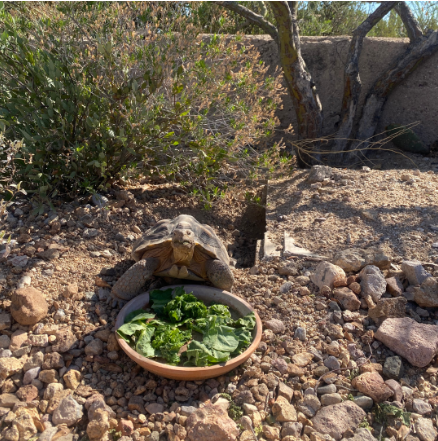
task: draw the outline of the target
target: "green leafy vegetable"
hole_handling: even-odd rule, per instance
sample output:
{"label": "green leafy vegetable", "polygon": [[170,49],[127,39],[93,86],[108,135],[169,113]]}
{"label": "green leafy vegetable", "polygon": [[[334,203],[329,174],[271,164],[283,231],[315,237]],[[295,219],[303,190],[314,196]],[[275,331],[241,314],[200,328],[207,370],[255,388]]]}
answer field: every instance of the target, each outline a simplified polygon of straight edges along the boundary
{"label": "green leafy vegetable", "polygon": [[128,314],[125,318],[124,323],[129,323],[127,322],[135,321],[151,319],[155,317],[155,314],[152,314],[145,311],[141,309],[139,309]]}
{"label": "green leafy vegetable", "polygon": [[153,349],[170,364],[176,365],[180,362],[180,358],[178,354],[182,346],[188,342],[191,338],[191,330],[183,331],[170,325],[164,325],[157,328],[155,332],[155,337],[151,344]]}
{"label": "green leafy vegetable", "polygon": [[172,289],[168,289],[164,291],[158,290],[154,290],[150,292],[150,300],[152,301],[152,305],[151,307],[154,311],[156,313],[160,315],[162,314],[163,310],[168,303],[172,300]]}
{"label": "green leafy vegetable", "polygon": [[235,321],[234,324],[235,327],[241,327],[253,330],[256,324],[255,313],[251,313],[246,316]]}
{"label": "green leafy vegetable", "polygon": [[213,349],[209,349],[207,346],[200,342],[196,341],[192,341],[187,347],[187,351],[184,353],[187,358],[187,362],[183,365],[188,366],[194,365],[199,367],[224,362],[229,359],[229,353],[225,352],[221,352]]}
{"label": "green leafy vegetable", "polygon": [[155,327],[149,326],[141,332],[137,343],[135,348],[138,353],[146,357],[155,357],[155,350],[151,344],[151,340],[155,332]]}
{"label": "green leafy vegetable", "polygon": [[[251,314],[234,321],[227,305],[213,304],[208,308],[191,293],[186,293],[183,288],[179,287],[172,292],[172,289],[151,291],[150,296],[154,313],[149,313],[142,309],[134,311],[127,316],[124,324],[117,331],[122,338],[141,355],[149,358],[160,357],[165,359],[169,364],[174,365],[181,364],[181,356],[185,366],[207,366],[218,363],[222,363],[239,354],[252,343],[252,331],[256,324],[255,315]],[[193,336],[192,332],[199,333],[202,337],[202,341],[198,341],[200,336]],[[186,351],[181,349],[187,344]],[[155,318],[156,313],[160,318]]]}
{"label": "green leafy vegetable", "polygon": [[195,319],[207,316],[207,309],[205,305],[200,301],[192,294],[182,294],[184,295],[177,296],[171,301],[167,304],[162,313],[165,316],[169,318],[172,323],[176,323],[184,319],[190,318]]}

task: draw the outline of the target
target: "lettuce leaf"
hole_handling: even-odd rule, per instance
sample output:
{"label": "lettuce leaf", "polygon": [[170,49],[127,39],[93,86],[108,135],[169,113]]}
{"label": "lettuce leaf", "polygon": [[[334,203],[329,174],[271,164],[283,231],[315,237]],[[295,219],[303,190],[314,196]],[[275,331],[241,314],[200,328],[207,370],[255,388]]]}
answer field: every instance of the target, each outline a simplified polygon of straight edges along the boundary
{"label": "lettuce leaf", "polygon": [[229,359],[229,353],[210,349],[206,347],[203,343],[196,341],[191,341],[187,347],[187,351],[183,353],[187,360],[184,364],[184,366],[196,366],[200,367],[225,362]]}
{"label": "lettuce leaf", "polygon": [[149,326],[141,332],[136,345],[135,350],[141,355],[148,358],[155,357],[155,350],[151,344],[151,340],[156,330],[154,326]]}
{"label": "lettuce leaf", "polygon": [[133,321],[146,320],[151,319],[155,317],[155,314],[149,313],[142,309],[140,309],[132,312],[128,314],[125,318],[124,323],[127,323]]}
{"label": "lettuce leaf", "polygon": [[168,289],[163,291],[159,290],[154,290],[150,292],[150,300],[152,301],[152,305],[151,307],[155,313],[161,315],[165,307],[172,299],[172,289]]}

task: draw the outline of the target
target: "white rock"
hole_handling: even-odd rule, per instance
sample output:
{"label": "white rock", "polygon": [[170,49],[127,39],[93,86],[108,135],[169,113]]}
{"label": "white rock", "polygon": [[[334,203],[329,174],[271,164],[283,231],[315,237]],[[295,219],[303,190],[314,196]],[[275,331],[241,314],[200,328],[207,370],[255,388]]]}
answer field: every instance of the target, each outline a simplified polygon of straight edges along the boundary
{"label": "white rock", "polygon": [[68,396],[63,399],[53,413],[52,420],[53,424],[57,425],[61,424],[65,424],[69,426],[73,425],[81,419],[83,415],[82,406],[76,402],[72,396]]}

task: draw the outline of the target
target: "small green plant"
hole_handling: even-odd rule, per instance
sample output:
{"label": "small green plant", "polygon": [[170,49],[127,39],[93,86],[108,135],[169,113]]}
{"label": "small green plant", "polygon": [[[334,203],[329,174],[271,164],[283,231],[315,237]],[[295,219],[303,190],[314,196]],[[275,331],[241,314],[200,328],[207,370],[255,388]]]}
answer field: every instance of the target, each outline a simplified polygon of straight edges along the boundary
{"label": "small green plant", "polygon": [[230,395],[226,393],[221,393],[220,396],[226,399],[230,402],[230,405],[228,409],[228,413],[229,417],[236,421],[240,420],[240,419],[243,415],[243,411],[241,407],[235,404]]}
{"label": "small green plant", "polygon": [[411,413],[405,412],[401,409],[395,406],[383,403],[381,404],[376,404],[375,409],[375,415],[378,422],[382,424],[386,424],[388,416],[395,416],[396,418],[400,418],[405,425],[408,426],[410,425],[410,421]]}
{"label": "small green plant", "polygon": [[359,425],[360,428],[364,428],[370,430],[371,430],[371,428],[366,417],[364,417],[362,421]]}
{"label": "small green plant", "polygon": [[122,437],[122,433],[118,431],[115,429],[111,429],[107,432],[112,436],[113,441],[117,441],[118,440]]}

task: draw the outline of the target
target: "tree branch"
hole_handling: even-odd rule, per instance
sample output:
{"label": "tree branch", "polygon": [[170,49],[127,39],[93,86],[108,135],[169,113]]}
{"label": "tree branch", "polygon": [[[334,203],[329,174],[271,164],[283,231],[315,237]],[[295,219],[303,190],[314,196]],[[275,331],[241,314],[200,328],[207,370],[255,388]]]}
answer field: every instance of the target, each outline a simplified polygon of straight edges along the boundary
{"label": "tree branch", "polygon": [[[322,108],[311,75],[306,66],[301,54],[299,30],[297,20],[297,2],[277,1],[271,1],[269,5],[275,17],[278,31],[278,43],[280,60],[289,94],[292,99],[298,122],[298,134],[301,139],[316,139],[321,136],[322,126]],[[308,165],[312,162],[311,158],[298,151],[298,158],[302,165]]]}
{"label": "tree branch", "polygon": [[415,42],[417,40],[423,36],[423,34],[420,27],[411,10],[407,4],[403,1],[398,4],[395,8],[396,11],[402,20],[411,43]]}
{"label": "tree branch", "polygon": [[385,104],[392,90],[416,69],[420,65],[430,58],[434,53],[438,52],[438,31],[434,31],[424,36],[415,43],[410,45],[402,56],[395,60],[392,66],[380,75],[369,92],[366,98],[356,138],[363,141],[355,141],[352,146],[351,150],[361,149],[366,149],[368,145],[368,140],[374,135]]}
{"label": "tree branch", "polygon": [[278,42],[278,35],[277,28],[268,21],[262,16],[241,5],[237,2],[233,1],[216,1],[215,3],[240,15],[248,20],[253,24],[257,25],[274,39],[274,41]]}
{"label": "tree branch", "polygon": [[382,3],[368,18],[357,27],[353,34],[344,71],[344,89],[342,106],[341,111],[341,123],[334,142],[332,152],[340,152],[344,151],[349,143],[349,140],[352,130],[362,86],[359,73],[359,61],[363,46],[363,40],[371,29],[393,8],[398,4],[394,2],[387,1]]}

